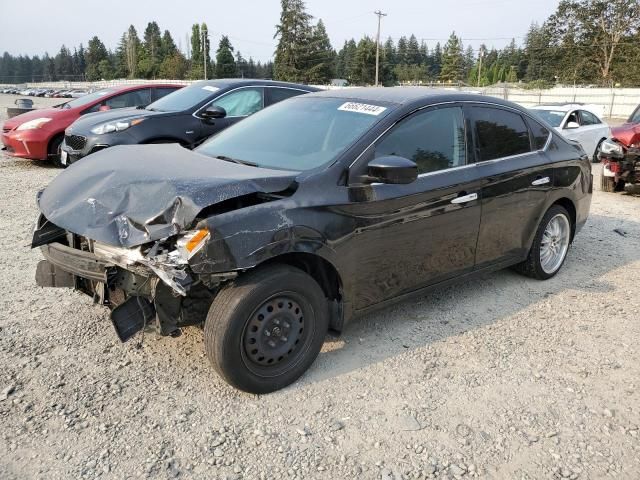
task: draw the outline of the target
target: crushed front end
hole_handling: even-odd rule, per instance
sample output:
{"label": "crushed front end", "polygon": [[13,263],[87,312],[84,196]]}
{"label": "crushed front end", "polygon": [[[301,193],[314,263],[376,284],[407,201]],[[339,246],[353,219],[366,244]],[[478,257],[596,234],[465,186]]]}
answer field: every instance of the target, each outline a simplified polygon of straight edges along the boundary
{"label": "crushed front end", "polygon": [[143,329],[154,326],[161,335],[177,335],[182,327],[204,323],[209,307],[221,283],[234,277],[235,273],[206,276],[206,286],[189,267],[188,259],[196,253],[208,239],[210,233],[204,228],[131,248],[108,245],[65,230],[48,221],[44,216],[40,214],[33,236],[32,247],[40,247],[44,257],[37,266],[36,281],[40,287],[67,287],[76,289],[92,297],[93,301],[111,308],[111,318],[119,338],[124,342]]}

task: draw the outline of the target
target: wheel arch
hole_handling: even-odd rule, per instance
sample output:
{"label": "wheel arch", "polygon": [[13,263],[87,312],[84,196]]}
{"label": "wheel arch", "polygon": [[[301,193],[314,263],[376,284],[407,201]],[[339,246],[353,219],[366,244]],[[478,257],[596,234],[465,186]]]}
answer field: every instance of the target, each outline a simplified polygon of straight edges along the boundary
{"label": "wheel arch", "polygon": [[571,243],[573,240],[575,235],[576,229],[577,215],[577,211],[576,207],[574,203],[570,198],[566,197],[560,197],[553,202],[549,207],[550,208],[554,205],[559,205],[566,209],[570,216],[571,228]]}
{"label": "wheel arch", "polygon": [[255,267],[257,268],[277,264],[282,264],[294,267],[303,271],[313,278],[319,285],[323,291],[328,301],[330,309],[330,328],[337,331],[341,331],[343,326],[343,317],[342,308],[344,300],[343,282],[339,271],[331,262],[318,254],[298,251],[294,251],[277,255],[266,260]]}
{"label": "wheel arch", "polygon": [[55,141],[59,139],[64,139],[65,132],[64,131],[59,131],[53,134],[52,134],[47,143],[47,155],[49,155],[52,146],[54,142]]}

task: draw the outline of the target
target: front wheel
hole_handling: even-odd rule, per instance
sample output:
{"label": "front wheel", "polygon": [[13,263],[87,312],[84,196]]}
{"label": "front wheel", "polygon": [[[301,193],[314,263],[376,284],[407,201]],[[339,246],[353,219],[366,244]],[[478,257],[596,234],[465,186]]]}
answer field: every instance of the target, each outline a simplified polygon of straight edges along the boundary
{"label": "front wheel", "polygon": [[205,344],[207,355],[217,372],[231,385],[247,392],[259,394],[272,392],[288,385],[300,377],[311,365],[319,353],[328,329],[328,308],[324,293],[315,280],[301,270],[283,265],[273,265],[248,273],[222,289],[212,303],[204,326]]}
{"label": "front wheel", "polygon": [[66,166],[62,164],[61,159],[61,147],[63,140],[63,136],[58,136],[51,141],[48,150],[48,156],[52,164],[56,167],[61,168],[65,168]]}
{"label": "front wheel", "polygon": [[551,278],[556,275],[564,263],[566,258],[571,240],[571,222],[570,217],[566,209],[559,205],[553,205],[546,213],[539,225],[530,251],[526,260],[514,267],[518,272],[535,279],[544,280]]}

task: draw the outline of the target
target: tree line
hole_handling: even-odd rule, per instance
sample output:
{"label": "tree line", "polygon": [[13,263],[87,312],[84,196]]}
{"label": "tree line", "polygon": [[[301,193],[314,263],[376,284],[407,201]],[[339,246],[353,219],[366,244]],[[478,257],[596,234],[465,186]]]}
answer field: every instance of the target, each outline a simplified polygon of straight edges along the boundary
{"label": "tree line", "polygon": [[[239,77],[266,78],[325,85],[335,78],[344,79],[353,85],[372,85],[375,81],[376,40],[368,36],[346,41],[337,51],[332,45],[322,20],[314,21],[303,0],[281,0],[281,13],[274,37],[278,41],[273,60],[262,62],[244,58],[233,46],[228,36],[221,36],[213,56],[207,24],[194,24],[184,52],[178,49],[169,31],[162,32],[156,22],[149,22],[141,39],[133,25],[123,34],[115,51],[109,50],[97,36],[72,51],[64,45],[55,56],[13,56],[6,52],[0,59],[0,83],[63,80],[95,80],[121,78],[141,78],[190,79]],[[522,82],[531,87],[551,86],[556,83],[635,86],[640,84],[640,1],[636,0],[561,0],[556,11],[542,24],[532,24],[520,45],[513,39],[506,47],[499,49],[482,45],[477,49],[463,45],[463,39],[453,32],[444,44],[429,45],[414,34],[395,39],[387,38],[380,46],[380,82],[385,85],[418,84],[429,82],[456,83],[484,86],[504,82],[511,83]]]}
{"label": "tree line", "polygon": [[132,24],[122,35],[115,51],[109,50],[97,36],[90,39],[86,47],[81,44],[72,51],[64,45],[54,57],[46,53],[42,56],[11,55],[6,51],[0,59],[0,83],[15,83],[64,80],[91,81],[126,78],[157,79],[205,79],[205,57],[206,59],[206,78],[227,78],[236,77],[269,78],[273,77],[273,62],[254,61],[252,57],[245,59],[240,51],[236,52],[228,37],[223,35],[212,59],[210,39],[206,23],[193,25],[189,43],[185,53],[178,48],[169,30],[160,31],[157,21],[148,22],[141,39]]}

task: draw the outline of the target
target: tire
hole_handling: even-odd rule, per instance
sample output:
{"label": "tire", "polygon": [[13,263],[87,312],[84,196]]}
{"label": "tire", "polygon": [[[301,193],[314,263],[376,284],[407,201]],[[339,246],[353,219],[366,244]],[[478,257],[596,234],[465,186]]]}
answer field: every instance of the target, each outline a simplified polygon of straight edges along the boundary
{"label": "tire", "polygon": [[616,183],[614,177],[608,177],[603,174],[601,174],[600,180],[600,186],[602,191],[605,192],[614,192],[616,187]]}
{"label": "tire", "polygon": [[592,163],[600,163],[600,159],[598,158],[598,154],[600,150],[601,145],[604,141],[606,139],[601,139],[598,143],[593,155],[592,159]]}
{"label": "tire", "polygon": [[276,391],[294,382],[308,369],[319,353],[328,329],[328,303],[322,290],[315,280],[301,270],[286,265],[274,265],[259,269],[239,277],[235,282],[226,286],[218,293],[209,310],[204,328],[205,347],[208,358],[219,375],[232,386],[249,393],[260,394]]}
{"label": "tire", "polygon": [[[559,205],[553,205],[544,215],[539,225],[535,235],[533,243],[526,260],[514,267],[516,271],[526,276],[540,280],[545,280],[551,278],[557,274],[565,262],[571,240],[571,217],[565,208]],[[561,240],[557,242],[559,254],[553,263],[544,263],[542,256],[543,241],[549,242],[549,237],[545,237],[545,233],[551,222],[557,220],[566,228],[559,237],[562,236]]]}
{"label": "tire", "polygon": [[625,190],[626,182],[623,180],[618,180],[618,183],[617,181],[614,188],[614,192],[624,192]]}
{"label": "tire", "polygon": [[53,165],[58,168],[66,168],[66,166],[61,163],[61,156],[60,158],[61,150],[61,145],[63,141],[64,137],[63,136],[59,136],[53,138],[48,147],[48,157]]}

